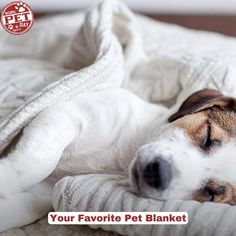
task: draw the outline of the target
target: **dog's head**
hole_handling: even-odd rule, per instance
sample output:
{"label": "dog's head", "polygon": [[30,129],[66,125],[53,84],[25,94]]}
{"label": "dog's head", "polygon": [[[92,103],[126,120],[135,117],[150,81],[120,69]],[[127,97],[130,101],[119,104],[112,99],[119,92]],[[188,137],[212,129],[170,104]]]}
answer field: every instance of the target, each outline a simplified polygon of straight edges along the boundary
{"label": "dog's head", "polygon": [[190,199],[194,199],[202,202],[207,201],[222,202],[236,205],[236,166],[236,156],[233,155],[233,148],[228,146],[236,141],[236,103],[235,99],[225,96],[218,91],[206,89],[193,94],[184,102],[176,113],[171,115],[166,123],[154,130],[154,141],[143,146],[139,150],[136,157],[131,164],[130,169],[130,176],[132,185],[140,195],[157,199],[168,199],[173,198]]}

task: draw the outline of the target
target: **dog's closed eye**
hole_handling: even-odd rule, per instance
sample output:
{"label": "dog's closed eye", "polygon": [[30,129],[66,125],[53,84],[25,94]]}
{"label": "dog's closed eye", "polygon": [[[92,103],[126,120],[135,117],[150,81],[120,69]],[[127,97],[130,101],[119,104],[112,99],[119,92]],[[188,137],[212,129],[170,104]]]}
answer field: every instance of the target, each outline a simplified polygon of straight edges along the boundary
{"label": "dog's closed eye", "polygon": [[230,183],[216,180],[209,180],[205,185],[204,187],[194,192],[192,196],[194,200],[196,200],[202,202],[208,201],[215,202],[227,203],[231,205],[235,205],[236,203],[236,188],[232,185]]}
{"label": "dog's closed eye", "polygon": [[212,125],[210,121],[208,120],[207,119],[206,125],[207,129],[206,130],[206,135],[202,138],[200,139],[199,146],[202,150],[207,152],[211,150],[210,149],[215,147],[220,146],[222,145],[222,141],[221,140],[217,138],[213,138],[212,135]]}

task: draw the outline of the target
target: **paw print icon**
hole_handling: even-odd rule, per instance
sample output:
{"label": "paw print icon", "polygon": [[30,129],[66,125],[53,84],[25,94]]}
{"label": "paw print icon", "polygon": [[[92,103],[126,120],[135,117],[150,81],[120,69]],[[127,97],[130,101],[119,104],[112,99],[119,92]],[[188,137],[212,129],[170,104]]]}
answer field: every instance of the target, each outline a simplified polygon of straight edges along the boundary
{"label": "paw print icon", "polygon": [[17,5],[15,7],[16,11],[17,9],[19,13],[21,13],[27,10],[26,9],[25,6],[26,8],[26,4],[25,4],[21,2],[17,3]]}
{"label": "paw print icon", "polygon": [[10,24],[7,26],[9,30],[11,30],[15,27],[14,26]]}

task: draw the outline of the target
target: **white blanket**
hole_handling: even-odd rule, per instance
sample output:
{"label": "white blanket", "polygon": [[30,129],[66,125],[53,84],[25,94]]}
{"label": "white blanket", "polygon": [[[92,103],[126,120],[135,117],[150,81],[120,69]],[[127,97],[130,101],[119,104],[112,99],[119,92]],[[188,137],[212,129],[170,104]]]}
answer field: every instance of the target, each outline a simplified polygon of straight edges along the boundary
{"label": "white blanket", "polygon": [[[155,22],[140,16],[136,18],[127,8],[120,3],[108,0],[85,16],[81,14],[66,15],[48,19],[44,19],[35,24],[32,30],[24,36],[12,36],[1,30],[0,35],[0,58],[1,78],[0,113],[1,117],[0,132],[0,150],[35,116],[46,107],[62,100],[67,100],[104,87],[123,86],[133,91],[145,99],[165,105],[172,105],[184,86],[190,87],[189,93],[205,86],[217,88],[231,95],[236,95],[236,90],[233,85],[236,75],[235,67],[236,61],[236,43],[235,39],[218,35],[186,30],[179,27]],[[195,202],[172,201],[162,202],[139,198],[128,192],[127,183],[123,181],[123,177],[117,176],[92,175],[65,179],[56,186],[54,197],[54,206],[56,210],[124,210],[128,211],[157,210],[169,211],[173,210],[188,211],[191,222],[186,226],[138,226],[134,227],[104,226],[103,229],[130,235],[154,235],[197,235],[226,235],[234,231],[233,220],[236,213],[236,208],[218,204],[202,204]],[[65,187],[70,189],[79,185],[87,187],[88,180],[91,185],[91,189],[84,188],[76,189],[76,193],[67,195],[63,191]],[[91,205],[87,205],[87,190],[92,197]],[[105,197],[114,191],[116,194],[109,199]],[[67,204],[70,198],[73,198],[73,206]],[[9,235],[13,235],[13,231],[8,231]],[[98,191],[96,186],[102,186]],[[217,229],[217,223],[222,226]],[[76,204],[83,200],[83,204]],[[114,200],[118,205],[113,205]],[[25,227],[26,231],[30,228]]]}
{"label": "white blanket", "polygon": [[83,175],[76,177],[66,177],[63,179],[56,185],[54,195],[54,208],[59,211],[106,211],[110,212],[121,211],[154,211],[158,212],[163,211],[173,211],[188,212],[189,216],[189,223],[186,225],[105,225],[99,226],[91,225],[92,228],[101,228],[105,230],[118,232],[122,235],[137,235],[141,236],[145,235],[150,236],[163,235],[178,236],[189,235],[214,236],[231,235],[235,234],[236,226],[234,222],[236,215],[236,208],[225,204],[206,203],[202,204],[195,201],[172,200],[166,201],[159,201],[138,197],[129,192],[129,186],[127,181],[124,177],[112,175]]}

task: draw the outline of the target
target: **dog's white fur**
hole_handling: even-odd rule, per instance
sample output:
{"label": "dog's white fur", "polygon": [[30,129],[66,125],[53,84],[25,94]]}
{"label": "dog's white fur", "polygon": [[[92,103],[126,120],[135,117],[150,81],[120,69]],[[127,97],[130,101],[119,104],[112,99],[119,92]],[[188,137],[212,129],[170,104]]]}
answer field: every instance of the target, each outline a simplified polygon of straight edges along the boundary
{"label": "dog's white fur", "polygon": [[[72,168],[71,162],[80,163],[81,158],[87,158],[96,162],[108,160],[113,160],[121,171],[130,163],[129,172],[132,185],[138,194],[149,197],[159,199],[180,198],[189,199],[191,192],[200,187],[203,181],[210,177],[225,180],[236,184],[236,178],[234,171],[236,160],[232,155],[226,157],[231,160],[225,162],[220,152],[208,159],[194,147],[190,143],[183,131],[174,127],[167,122],[168,117],[175,112],[177,108],[169,109],[148,103],[129,92],[122,89],[111,89],[91,93],[70,102],[53,106],[45,110],[40,114],[24,129],[23,134],[14,150],[0,161],[0,231],[30,223],[46,214],[52,208],[51,197],[53,184],[64,174],[55,175],[43,182],[56,168],[60,160],[60,169],[69,170],[76,174],[77,168]],[[143,181],[142,175],[137,181],[132,174],[133,168],[137,168],[141,172],[150,161],[155,159],[158,154],[170,162],[173,169],[174,177],[166,190],[160,191],[150,187]],[[119,159],[125,160],[123,166],[119,166]]]}

